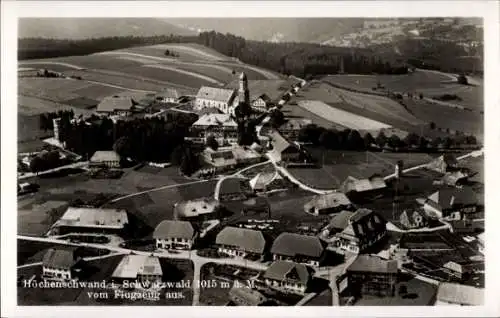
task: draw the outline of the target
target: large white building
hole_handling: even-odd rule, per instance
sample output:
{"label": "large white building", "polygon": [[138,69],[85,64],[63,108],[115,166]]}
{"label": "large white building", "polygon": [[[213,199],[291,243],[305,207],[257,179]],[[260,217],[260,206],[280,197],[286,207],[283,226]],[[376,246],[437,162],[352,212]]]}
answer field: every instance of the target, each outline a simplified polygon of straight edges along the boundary
{"label": "large white building", "polygon": [[166,249],[180,249],[189,250],[191,249],[196,238],[197,234],[194,229],[190,222],[186,221],[170,220],[164,220],[157,226],[153,234],[153,238],[156,240],[156,244],[157,248]]}
{"label": "large white building", "polygon": [[237,102],[235,90],[229,89],[219,88],[204,86],[201,87],[196,96],[196,100],[195,109],[200,110],[206,108],[216,108],[224,113],[229,114],[234,114],[234,110],[237,105],[236,102]]}

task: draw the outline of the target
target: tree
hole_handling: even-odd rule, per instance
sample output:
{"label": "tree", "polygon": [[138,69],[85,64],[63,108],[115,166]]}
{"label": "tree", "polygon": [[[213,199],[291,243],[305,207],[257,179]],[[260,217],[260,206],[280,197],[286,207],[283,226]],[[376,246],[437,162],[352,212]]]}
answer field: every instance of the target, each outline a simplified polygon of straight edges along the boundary
{"label": "tree", "polygon": [[409,133],[405,138],[404,140],[407,145],[410,146],[418,145],[420,137],[415,133]]}
{"label": "tree", "polygon": [[170,160],[173,165],[180,165],[182,161],[184,152],[184,149],[185,145],[179,145],[172,151]]}
{"label": "tree", "polygon": [[401,295],[406,295],[408,293],[407,286],[405,285],[400,285],[399,287],[398,294]]}
{"label": "tree", "polygon": [[471,145],[475,145],[477,144],[477,140],[475,136],[471,135],[469,135],[465,137],[466,141],[466,143]]}
{"label": "tree", "polygon": [[467,77],[463,74],[460,74],[457,78],[457,82],[460,84],[464,85],[468,85],[469,84],[468,81]]}
{"label": "tree", "polygon": [[388,141],[386,136],[384,132],[382,131],[380,131],[375,140],[376,144],[380,147],[382,148],[386,145],[387,141]]}
{"label": "tree", "polygon": [[389,147],[394,148],[398,148],[402,146],[402,142],[400,138],[396,135],[393,135],[389,138],[388,143]]}
{"label": "tree", "polygon": [[219,145],[214,135],[209,135],[207,138],[206,142],[206,146],[216,151],[218,149]]}
{"label": "tree", "polygon": [[430,124],[430,129],[433,130],[437,129],[436,128],[436,124],[434,122],[430,122],[429,126]]}
{"label": "tree", "polygon": [[184,174],[189,176],[193,173],[199,169],[199,162],[197,157],[193,152],[191,148],[190,147],[185,150],[185,151],[183,155],[180,167],[181,172]]}
{"label": "tree", "polygon": [[373,143],[374,144],[376,142],[374,137],[369,133],[366,133],[363,138],[364,142],[365,149],[369,149]]}
{"label": "tree", "polygon": [[363,149],[364,147],[364,140],[361,136],[359,132],[356,130],[351,130],[348,135],[347,138],[347,144],[349,149],[358,150]]}
{"label": "tree", "polygon": [[423,151],[426,150],[429,144],[428,140],[426,138],[422,137],[420,137],[419,140],[418,146],[419,150]]}
{"label": "tree", "polygon": [[337,149],[339,146],[339,142],[337,132],[331,129],[330,129],[323,131],[319,137],[318,141],[320,145],[328,149]]}
{"label": "tree", "polygon": [[36,174],[41,171],[44,170],[44,160],[41,158],[37,156],[30,161],[30,165],[29,166],[31,171],[35,173]]}
{"label": "tree", "polygon": [[270,120],[269,122],[272,127],[277,128],[284,124],[286,122],[284,114],[279,110],[275,110],[270,113]]}
{"label": "tree", "polygon": [[132,146],[130,138],[124,136],[119,138],[118,138],[114,144],[113,145],[113,150],[122,157],[124,158],[133,156],[132,150]]}

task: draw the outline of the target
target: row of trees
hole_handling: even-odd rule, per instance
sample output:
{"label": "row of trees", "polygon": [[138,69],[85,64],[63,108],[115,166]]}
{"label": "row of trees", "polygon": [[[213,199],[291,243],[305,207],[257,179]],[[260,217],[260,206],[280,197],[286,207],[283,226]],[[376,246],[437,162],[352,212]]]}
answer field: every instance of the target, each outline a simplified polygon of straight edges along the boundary
{"label": "row of trees", "polygon": [[30,162],[29,167],[32,172],[36,173],[58,167],[64,164],[65,160],[60,158],[60,155],[58,151],[47,151],[41,153],[33,158]]}
{"label": "row of trees", "polygon": [[298,138],[299,142],[306,142],[329,149],[342,150],[351,150],[358,151],[371,149],[374,145],[380,148],[389,147],[393,149],[404,149],[411,148],[426,151],[430,148],[435,149],[442,147],[446,149],[464,145],[475,145],[477,142],[475,136],[468,136],[461,134],[444,138],[438,137],[430,140],[412,132],[402,139],[396,135],[386,136],[383,130],[375,137],[368,133],[361,135],[360,131],[348,129],[339,131],[335,129],[328,129],[312,124],[304,127],[299,131]]}
{"label": "row of trees", "polygon": [[49,130],[53,130],[53,119],[58,118],[64,118],[66,122],[67,121],[70,121],[74,116],[75,115],[73,110],[59,110],[61,111],[53,112],[49,112],[43,113],[39,115],[39,124],[40,129],[45,131]]}
{"label": "row of trees", "polygon": [[184,139],[191,125],[197,118],[195,114],[169,113],[164,117],[160,118],[138,119],[114,122],[108,118],[91,117],[87,122],[70,123],[66,118],[62,118],[60,135],[62,140],[70,150],[89,158],[96,150],[108,150],[113,149],[123,157],[128,157],[138,161],[147,161],[162,162],[169,161],[172,153],[176,147],[184,144]]}

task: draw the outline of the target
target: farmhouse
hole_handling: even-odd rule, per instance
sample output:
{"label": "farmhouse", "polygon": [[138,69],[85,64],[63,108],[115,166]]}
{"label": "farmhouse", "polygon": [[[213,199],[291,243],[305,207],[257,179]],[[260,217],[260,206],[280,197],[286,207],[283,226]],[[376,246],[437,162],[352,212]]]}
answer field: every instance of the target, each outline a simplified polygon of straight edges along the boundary
{"label": "farmhouse", "polygon": [[370,210],[362,208],[358,210],[350,216],[345,213],[334,216],[331,223],[337,223],[336,218],[341,218],[340,223],[345,223],[340,225],[346,225],[341,231],[335,234],[331,241],[331,245],[335,250],[340,252],[347,251],[354,253],[360,253],[372,246],[386,236],[386,221],[381,216]]}
{"label": "farmhouse", "polygon": [[263,276],[266,286],[287,292],[302,295],[306,292],[308,286],[312,278],[312,274],[310,269],[306,265],[294,263],[295,262],[277,260],[273,262],[265,272]]}
{"label": "farmhouse", "polygon": [[440,218],[446,218],[458,220],[462,219],[469,214],[473,214],[477,212],[479,204],[478,203],[478,199],[476,193],[469,187],[464,187],[462,188],[448,188],[442,189],[434,193],[427,198],[424,203],[424,209],[428,214],[436,216]]}
{"label": "farmhouse", "polygon": [[300,161],[301,152],[298,146],[286,140],[279,132],[275,131],[271,131],[269,134],[270,142],[271,140],[272,149],[269,153],[269,156],[276,162],[280,162],[282,161],[286,163],[289,162],[296,162]]}
{"label": "farmhouse", "polygon": [[367,255],[359,255],[351,265],[347,268],[348,286],[353,294],[359,296],[364,295],[387,296],[394,296],[396,283],[397,283],[398,265],[396,260],[385,260],[377,256]]}
{"label": "farmhouse", "polygon": [[217,201],[213,199],[203,198],[192,200],[179,202],[174,205],[174,217],[176,220],[197,221],[205,221],[210,219],[214,219],[218,218],[218,214],[220,206]]}
{"label": "farmhouse", "polygon": [[132,98],[124,96],[120,96],[114,95],[116,96],[107,97],[102,100],[97,106],[97,112],[102,114],[111,115],[128,116],[132,114],[134,110],[136,103]]}
{"label": "farmhouse", "polygon": [[445,174],[444,173],[458,169],[458,162],[456,158],[451,154],[447,153],[437,158],[428,164],[427,167],[428,169],[441,173]]}
{"label": "farmhouse", "polygon": [[407,229],[420,228],[424,227],[428,225],[428,222],[424,211],[418,210],[410,211],[406,211],[405,209],[400,216],[400,223]]}
{"label": "farmhouse", "polygon": [[163,275],[161,265],[158,257],[146,255],[125,255],[114,271],[111,278],[121,282],[126,281],[133,282],[131,281],[147,282],[150,284],[160,285]]}
{"label": "farmhouse", "polygon": [[102,167],[113,168],[119,168],[120,166],[120,159],[121,161],[120,155],[119,155],[114,151],[96,151],[90,159],[89,162],[89,167],[93,167],[98,168]]}
{"label": "farmhouse", "polygon": [[450,275],[454,276],[459,279],[462,279],[467,272],[464,266],[453,261],[449,261],[443,265],[443,270]]}
{"label": "farmhouse", "polygon": [[219,145],[233,144],[237,142],[238,137],[237,128],[237,123],[231,115],[227,114],[216,114],[212,113],[203,115],[191,126],[191,132],[193,136],[189,139],[203,143],[206,143],[207,137],[211,135],[215,137]]}
{"label": "farmhouse", "polygon": [[267,301],[267,298],[259,292],[245,285],[245,283],[239,283],[239,286],[234,285],[229,292],[229,298],[231,302],[238,306],[258,306],[262,304]]}
{"label": "farmhouse", "polygon": [[284,189],[287,187],[285,181],[281,175],[276,171],[271,172],[262,172],[258,174],[250,180],[250,185],[255,192],[265,192],[277,189]]}
{"label": "farmhouse", "polygon": [[193,227],[190,222],[186,221],[165,220],[158,224],[154,231],[153,237],[156,241],[156,247],[163,249],[178,249],[189,250],[193,247],[194,242],[198,235],[195,231]]}
{"label": "farmhouse", "polygon": [[212,87],[202,86],[196,96],[195,109],[200,110],[204,108],[210,107],[214,107],[219,109],[224,113],[234,115],[235,106],[235,90],[231,89],[218,88]]}
{"label": "farmhouse", "polygon": [[357,179],[351,176],[348,177],[340,187],[340,191],[348,195],[351,199],[355,199],[362,198],[367,195],[372,195],[381,191],[386,188],[386,184],[383,178],[377,175],[375,175],[367,179]]}
{"label": "farmhouse", "polygon": [[233,152],[231,149],[222,149],[214,150],[208,147],[202,152],[202,158],[204,162],[216,172],[221,172],[229,170],[235,168],[237,162]]}
{"label": "farmhouse", "polygon": [[310,201],[304,205],[304,212],[315,215],[322,215],[335,213],[339,212],[343,210],[349,210],[352,208],[352,204],[345,194],[338,192],[334,192],[330,193],[316,196]]}
{"label": "farmhouse", "polygon": [[42,262],[42,276],[47,279],[64,280],[68,280],[75,279],[75,274],[79,260],[76,256],[73,251],[69,250],[61,249],[57,249],[51,248],[44,254]]}
{"label": "farmhouse", "polygon": [[279,235],[275,240],[271,248],[271,253],[273,256],[273,260],[286,260],[313,266],[318,267],[323,259],[324,255],[324,246],[318,237],[285,232]]}
{"label": "farmhouse", "polygon": [[471,286],[463,285],[452,283],[448,283],[444,282],[439,285],[437,295],[437,299],[435,305],[451,305],[474,306],[480,306],[484,305],[484,289],[478,288]]}
{"label": "farmhouse", "polygon": [[251,108],[258,112],[266,112],[273,104],[272,100],[267,94],[263,94],[251,101]]}
{"label": "farmhouse", "polygon": [[466,171],[455,171],[451,172],[446,172],[442,179],[442,180],[445,185],[452,186],[456,186],[458,187],[463,185],[468,181],[469,175]]}
{"label": "farmhouse", "polygon": [[227,226],[216,236],[216,243],[219,252],[232,256],[244,257],[249,256],[255,256],[259,257],[264,254],[266,246],[266,241],[261,231]]}
{"label": "farmhouse", "polygon": [[54,235],[61,235],[69,233],[77,233],[84,232],[99,233],[120,234],[125,230],[128,223],[127,211],[120,209],[83,208],[69,207],[62,217],[53,225],[51,230]]}
{"label": "farmhouse", "polygon": [[178,101],[179,97],[177,90],[169,88],[168,88],[163,91],[157,94],[156,96],[156,100],[161,102],[164,103],[175,103]]}

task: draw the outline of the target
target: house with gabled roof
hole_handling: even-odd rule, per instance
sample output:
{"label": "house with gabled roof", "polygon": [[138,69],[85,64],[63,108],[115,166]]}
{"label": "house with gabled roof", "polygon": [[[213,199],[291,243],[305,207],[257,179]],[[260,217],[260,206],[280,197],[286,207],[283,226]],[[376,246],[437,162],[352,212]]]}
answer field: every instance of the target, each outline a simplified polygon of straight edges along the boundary
{"label": "house with gabled roof", "polygon": [[198,235],[191,223],[187,221],[169,220],[164,220],[158,224],[153,233],[153,237],[156,241],[156,247],[163,249],[179,249],[190,250],[192,247]]}
{"label": "house with gabled roof", "polygon": [[198,120],[191,125],[191,135],[190,139],[199,140],[205,143],[209,136],[214,136],[220,146],[227,144],[233,144],[237,142],[238,135],[237,130],[237,124],[234,117],[229,114],[219,114],[211,113],[200,116]]}
{"label": "house with gabled roof", "polygon": [[420,210],[416,210],[410,211],[405,210],[401,213],[400,218],[400,222],[406,229],[421,228],[427,226],[428,224],[427,218],[425,212]]}
{"label": "house with gabled roof", "polygon": [[386,260],[374,255],[359,255],[347,269],[348,283],[349,288],[352,293],[357,296],[365,295],[388,296],[393,296],[395,293],[395,287],[397,282],[398,268],[398,264],[396,260]]}
{"label": "house with gabled roof", "polygon": [[204,108],[214,107],[219,109],[224,113],[234,115],[234,111],[236,106],[235,101],[236,91],[233,89],[218,88],[214,87],[202,86],[199,90],[196,96],[196,100],[195,107],[198,111]]}
{"label": "house with gabled roof", "polygon": [[353,208],[352,204],[348,197],[344,193],[338,192],[334,192],[315,196],[311,201],[307,202],[304,206],[304,211],[309,214],[318,215],[333,214],[345,210],[349,210]]}
{"label": "house with gabled roof", "polygon": [[179,98],[179,94],[178,91],[172,88],[166,88],[166,89],[162,91],[156,95],[156,100],[161,102],[164,103],[175,103],[177,102]]}
{"label": "house with gabled roof", "polygon": [[303,235],[294,233],[284,232],[279,235],[274,241],[271,248],[271,253],[273,256],[273,260],[286,260],[318,267],[323,260],[325,248],[321,240],[315,236]]}
{"label": "house with gabled roof", "polygon": [[249,256],[261,256],[264,254],[266,247],[266,240],[262,232],[257,230],[227,226],[216,236],[216,243],[219,252],[232,256],[242,257]]}
{"label": "house with gabled roof", "polygon": [[301,154],[299,147],[295,144],[290,142],[283,137],[278,131],[271,130],[268,135],[272,149],[269,153],[269,156],[276,162],[295,162],[299,161]]}
{"label": "house with gabled roof", "polygon": [[160,262],[158,257],[149,255],[139,255],[131,254],[123,257],[121,261],[115,269],[112,275],[112,278],[118,281],[127,281],[131,282],[136,280],[140,282],[149,284],[149,286],[161,286],[161,284],[163,273]]}
{"label": "house with gabled roof", "polygon": [[70,280],[75,279],[75,268],[81,259],[76,257],[74,251],[66,249],[59,249],[51,248],[44,254],[42,262],[42,276],[47,279],[58,280]]}
{"label": "house with gabled roof", "polygon": [[312,270],[303,264],[299,264],[289,261],[278,260],[273,262],[263,274],[263,278],[266,285],[271,288],[290,293],[302,295],[305,293],[312,279]]}
{"label": "house with gabled roof", "polygon": [[251,107],[258,112],[265,112],[273,105],[273,101],[272,100],[268,95],[264,93],[259,96],[251,101]]}
{"label": "house with gabled roof", "polygon": [[266,192],[271,190],[287,188],[286,182],[284,178],[276,171],[270,172],[264,172],[258,173],[255,177],[250,180],[250,185],[254,191],[259,192]]}
{"label": "house with gabled roof", "polygon": [[384,238],[387,232],[386,227],[387,221],[383,219],[380,215],[368,209],[363,208],[357,210],[352,214],[348,212],[334,216],[330,224],[332,228],[337,227],[343,227],[343,229],[336,229],[334,235],[330,237],[328,241],[331,248],[340,253],[348,252],[355,253],[360,253],[372,246]]}
{"label": "house with gabled roof", "polygon": [[131,97],[114,95],[109,97],[104,98],[97,106],[96,112],[103,114],[110,115],[129,116],[134,112],[136,104],[137,104]]}
{"label": "house with gabled roof", "polygon": [[374,175],[369,178],[363,179],[359,179],[349,176],[340,186],[339,190],[347,195],[352,198],[362,197],[365,195],[370,195],[375,193],[379,193],[387,187],[385,180],[381,176],[377,175]]}
{"label": "house with gabled roof", "polygon": [[468,214],[473,214],[477,212],[479,208],[479,202],[477,194],[469,187],[463,187],[461,188],[445,188],[435,192],[428,197],[424,202],[423,207],[427,214],[436,216],[439,218],[447,218],[457,220],[463,219]]}

